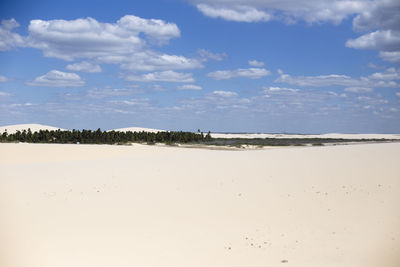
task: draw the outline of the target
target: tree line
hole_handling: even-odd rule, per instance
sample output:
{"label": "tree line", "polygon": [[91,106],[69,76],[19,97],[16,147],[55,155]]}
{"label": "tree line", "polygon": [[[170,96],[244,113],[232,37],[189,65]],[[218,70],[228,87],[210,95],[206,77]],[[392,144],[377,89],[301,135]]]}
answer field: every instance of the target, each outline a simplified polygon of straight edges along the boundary
{"label": "tree line", "polygon": [[198,133],[178,131],[148,132],[142,131],[138,132],[126,131],[128,132],[112,131],[102,131],[100,128],[95,131],[89,130],[75,130],[70,131],[52,130],[41,130],[33,132],[29,128],[28,130],[18,131],[16,133],[10,134],[6,132],[0,135],[0,142],[17,142],[42,143],[77,144],[123,144],[132,142],[139,143],[148,143],[146,144],[163,143],[169,144],[178,143],[199,143],[212,140],[210,133],[205,134],[198,132]]}

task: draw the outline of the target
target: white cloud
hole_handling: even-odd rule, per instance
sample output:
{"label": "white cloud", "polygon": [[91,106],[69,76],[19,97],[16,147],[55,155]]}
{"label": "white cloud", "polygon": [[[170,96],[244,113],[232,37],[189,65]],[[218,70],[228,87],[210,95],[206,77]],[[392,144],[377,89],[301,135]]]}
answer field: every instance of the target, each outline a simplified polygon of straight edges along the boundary
{"label": "white cloud", "polygon": [[369,76],[369,78],[377,80],[400,80],[400,69],[391,68],[389,68],[384,71],[385,72],[376,72]]}
{"label": "white cloud", "polygon": [[355,39],[351,39],[346,42],[346,46],[349,47],[359,49],[367,49],[387,51],[395,51],[400,49],[400,31],[390,30],[379,30],[363,35]]}
{"label": "white cloud", "polygon": [[394,63],[400,63],[400,51],[393,51],[389,52],[385,51],[380,51],[379,56],[385,61],[386,61]]}
{"label": "white cloud", "polygon": [[11,96],[11,94],[5,92],[1,92],[0,90],[0,97],[4,97]]}
{"label": "white cloud", "polygon": [[213,72],[207,74],[208,77],[218,80],[223,80],[230,79],[238,77],[241,77],[253,79],[258,79],[271,74],[270,71],[267,70],[263,68],[249,68],[247,69],[226,70],[222,70]]}
{"label": "white cloud", "polygon": [[164,87],[158,84],[152,84],[148,87],[151,89],[155,91],[165,91],[168,90]]}
{"label": "white cloud", "polygon": [[300,90],[298,89],[289,88],[279,87],[264,87],[262,88],[266,91],[273,92],[283,91],[290,92],[297,92]]}
{"label": "white cloud", "polygon": [[383,60],[396,63],[400,62],[400,2],[397,0],[382,0],[380,1],[372,1],[368,3],[368,7],[361,11],[353,20],[353,27],[355,31],[372,31],[352,40],[347,40],[346,46],[358,49],[371,49],[380,51],[379,55]]}
{"label": "white cloud", "polygon": [[118,20],[116,23],[103,23],[91,18],[82,18],[74,20],[32,20],[28,28],[29,34],[25,45],[42,50],[45,57],[52,57],[70,61],[84,59],[102,64],[121,64],[122,69],[134,71],[145,71],[168,70],[200,68],[204,66],[198,59],[192,59],[177,55],[170,55],[153,50],[151,47],[167,43],[170,39],[180,37],[180,31],[176,24],[154,19],[145,19],[131,15],[126,15]]}
{"label": "white cloud", "polygon": [[272,19],[271,14],[257,9],[253,7],[238,5],[231,7],[227,7],[217,6],[205,4],[197,4],[197,8],[206,16],[214,18],[220,18],[231,21],[242,22],[251,22],[268,21]]}
{"label": "white cloud", "polygon": [[8,105],[13,108],[16,107],[22,107],[26,106],[24,107],[31,106],[35,105],[29,102],[25,102],[27,103],[21,103],[23,104],[19,103],[16,103]]}
{"label": "white cloud", "polygon": [[188,0],[196,4],[197,8],[206,16],[214,18],[221,18],[226,20],[242,22],[257,22],[268,21],[272,19],[279,20],[289,23],[294,23],[300,20],[306,21],[308,23],[331,22],[336,24],[353,14],[359,13],[369,7],[369,2],[361,0],[341,0],[337,1],[325,0],[287,0],[283,1],[257,0]]}
{"label": "white cloud", "polygon": [[354,93],[369,93],[373,91],[373,88],[367,87],[348,87],[344,89],[344,91]]}
{"label": "white cloud", "polygon": [[91,73],[102,72],[102,70],[100,66],[96,64],[91,63],[86,61],[83,61],[83,62],[72,64],[67,65],[66,69],[73,71],[87,72]]}
{"label": "white cloud", "polygon": [[250,66],[259,67],[261,67],[265,65],[264,62],[259,61],[255,60],[249,60],[248,63]]}
{"label": "white cloud", "polygon": [[8,80],[8,78],[4,76],[0,75],[0,82],[7,82]]}
{"label": "white cloud", "polygon": [[125,70],[136,71],[147,71],[164,70],[168,70],[175,69],[173,70],[186,69],[192,69],[204,67],[199,60],[194,59],[190,59],[182,56],[163,54],[149,50],[140,52],[130,55],[127,62],[121,64],[121,68]]}
{"label": "white cloud", "polygon": [[141,75],[129,75],[125,76],[125,80],[129,81],[146,82],[173,82],[190,83],[195,81],[193,78],[191,73],[183,73],[172,71],[168,71],[156,72],[143,74]]}
{"label": "white cloud", "polygon": [[70,60],[78,58],[100,58],[104,56],[114,55],[119,56],[129,54],[136,51],[144,46],[146,41],[139,36],[142,32],[148,39],[163,43],[167,42],[169,39],[180,36],[180,32],[178,28],[175,24],[153,19],[147,20],[131,15],[126,15],[120,19],[115,23],[102,23],[92,18],[79,19],[73,20],[31,20],[29,27],[29,38],[30,46],[42,49],[46,56]]}
{"label": "white cloud", "polygon": [[93,88],[87,92],[87,96],[93,98],[103,98],[117,96],[126,96],[131,95],[136,93],[136,89],[119,89],[107,88],[101,89]]}
{"label": "white cloud", "polygon": [[364,105],[368,105],[376,107],[376,106],[381,105],[385,105],[389,103],[388,100],[382,98],[382,96],[378,95],[377,95],[373,97],[371,96],[360,96],[356,98],[356,100]]}
{"label": "white cloud", "polygon": [[180,90],[202,90],[202,87],[197,85],[191,84],[185,84],[187,85],[178,86],[177,89]]}
{"label": "white cloud", "polygon": [[84,85],[85,84],[84,80],[82,80],[80,76],[74,73],[69,73],[63,72],[56,70],[51,70],[47,74],[38,77],[34,80],[26,83],[28,85],[33,86],[56,87],[79,87]]}
{"label": "white cloud", "polygon": [[144,107],[148,107],[150,106],[148,98],[132,98],[134,99],[118,101],[113,101],[116,103],[120,103],[131,106]]}
{"label": "white cloud", "polygon": [[367,8],[363,9],[353,20],[353,28],[357,31],[364,31],[378,29],[389,29],[400,28],[400,17],[399,13],[400,9],[400,2],[396,0],[385,0],[381,1],[369,1]]}
{"label": "white cloud", "polygon": [[285,83],[300,86],[324,87],[331,86],[359,87],[369,88],[382,87],[392,88],[396,88],[400,87],[396,80],[400,79],[400,71],[393,68],[389,68],[383,72],[377,72],[369,76],[365,77],[355,78],[345,75],[332,74],[328,75],[312,76],[293,76],[284,73],[280,69],[278,72],[280,75],[280,77],[274,81],[280,83]]}
{"label": "white cloud", "polygon": [[19,26],[15,19],[11,19],[9,20],[2,20],[0,26],[0,51],[4,51],[12,49],[15,47],[24,45],[24,38],[19,35],[20,34],[14,33],[11,31]]}
{"label": "white cloud", "polygon": [[136,113],[142,111],[147,111],[155,109],[155,107],[150,103],[150,99],[148,98],[134,98],[127,100],[110,101],[107,103],[111,104],[112,109],[110,109],[114,112],[122,113],[127,114],[131,114]]}
{"label": "white cloud", "polygon": [[358,32],[364,31],[363,35],[355,39],[349,40],[345,43],[347,47],[359,49],[372,49],[380,51],[381,59],[391,62],[400,62],[398,55],[389,53],[383,54],[381,52],[400,52],[400,1],[396,0],[285,0],[281,1],[269,0],[188,0],[196,5],[199,11],[206,16],[214,18],[220,18],[231,21],[244,22],[264,22],[272,20],[282,21],[289,24],[295,23],[299,21],[304,21],[310,24],[317,23],[330,22],[334,24],[340,24],[344,19],[354,16],[353,23],[353,29]]}
{"label": "white cloud", "polygon": [[207,50],[203,49],[198,49],[197,52],[201,59],[201,61],[207,61],[211,59],[211,60],[222,61],[228,55],[225,53],[213,53]]}
{"label": "white cloud", "polygon": [[396,96],[399,97],[400,97],[400,92],[396,92]]}
{"label": "white cloud", "polygon": [[223,97],[232,97],[237,96],[237,93],[236,92],[228,91],[222,91],[218,90],[220,91],[213,91],[212,94],[216,96]]}

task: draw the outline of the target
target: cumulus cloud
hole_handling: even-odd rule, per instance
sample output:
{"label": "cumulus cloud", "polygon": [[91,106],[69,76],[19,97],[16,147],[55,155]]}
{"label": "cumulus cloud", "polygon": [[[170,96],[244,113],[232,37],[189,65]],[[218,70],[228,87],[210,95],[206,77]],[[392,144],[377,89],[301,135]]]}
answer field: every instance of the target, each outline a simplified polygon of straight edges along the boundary
{"label": "cumulus cloud", "polygon": [[199,49],[198,51],[197,49],[197,54],[200,56],[201,60],[202,61],[206,61],[211,60],[222,61],[226,56],[227,58],[227,54],[223,53],[213,53],[207,50],[203,49]]}
{"label": "cumulus cloud", "polygon": [[122,88],[124,89],[105,88],[103,89],[93,88],[87,92],[87,96],[93,98],[99,98],[97,99],[103,98],[117,96],[126,96],[131,95],[136,93],[136,90],[134,89],[128,89]]}
{"label": "cumulus cloud", "polygon": [[386,61],[394,63],[400,63],[400,51],[394,51],[390,52],[386,51],[380,51],[379,56],[385,61]]}
{"label": "cumulus cloud", "polygon": [[148,107],[150,106],[149,99],[147,98],[133,98],[129,100],[115,101],[111,101],[115,103],[119,103],[131,106],[142,107]]}
{"label": "cumulus cloud", "polygon": [[230,79],[238,77],[241,77],[253,79],[258,79],[271,74],[271,72],[263,68],[250,68],[246,69],[226,70],[221,70],[213,72],[207,74],[207,76],[216,80],[223,80]]}
{"label": "cumulus cloud", "polygon": [[5,92],[1,92],[0,90],[0,97],[4,97],[11,96],[11,94]]}
{"label": "cumulus cloud", "polygon": [[263,87],[264,90],[270,92],[280,92],[284,91],[289,92],[297,92],[300,90],[298,89],[289,88],[281,87]]}
{"label": "cumulus cloud", "polygon": [[370,1],[367,5],[367,7],[360,11],[358,15],[353,19],[353,26],[354,30],[359,31],[365,31],[377,29],[400,29],[400,2],[396,0],[382,0],[380,1]]}
{"label": "cumulus cloud", "polygon": [[79,87],[84,85],[85,83],[83,79],[78,75],[74,73],[60,72],[62,71],[54,70],[49,71],[49,72],[42,76],[40,76],[36,78],[32,81],[25,83],[28,85],[32,86],[55,87]]}
{"label": "cumulus cloud", "polygon": [[187,85],[178,86],[177,89],[180,90],[202,90],[202,87],[197,85],[191,84],[185,84]]}
{"label": "cumulus cloud", "polygon": [[249,60],[248,63],[250,66],[257,67],[261,67],[265,65],[264,62],[259,61],[255,60]]}
{"label": "cumulus cloud", "polygon": [[353,14],[359,13],[368,8],[369,2],[361,0],[341,0],[337,1],[323,0],[287,0],[283,1],[263,0],[191,0],[189,1],[195,3],[198,10],[206,16],[214,18],[220,18],[231,21],[244,22],[260,22],[273,20],[280,20],[289,23],[294,23],[301,20],[308,23],[331,22],[336,24]]}
{"label": "cumulus cloud", "polygon": [[355,39],[351,39],[346,42],[346,46],[358,49],[368,49],[380,51],[379,55],[383,60],[395,63],[400,63],[400,2],[396,0],[383,0],[381,1],[372,1],[368,3],[368,7],[361,11],[353,20],[353,30],[360,32],[368,32]]}
{"label": "cumulus cloud", "polygon": [[385,72],[376,72],[369,76],[369,78],[376,80],[400,80],[400,69],[391,68],[389,68],[384,71]]}
{"label": "cumulus cloud", "polygon": [[230,91],[226,91],[216,90],[218,91],[214,91],[213,90],[212,95],[222,97],[233,97],[239,95],[235,92]]}
{"label": "cumulus cloud", "polygon": [[[42,50],[44,56],[56,58],[68,61],[78,60],[80,59],[109,64],[120,64],[122,69],[134,71],[146,71],[167,70],[199,68],[203,67],[202,63],[196,59],[192,59],[177,55],[170,55],[156,51],[153,48],[167,43],[170,39],[180,37],[180,31],[176,24],[154,19],[145,19],[131,15],[126,15],[114,23],[102,23],[93,18],[83,18],[72,20],[31,20],[28,28],[29,34],[25,39],[24,45]],[[81,71],[85,71],[86,67],[72,64],[69,69],[83,69]],[[94,68],[98,70],[99,66]]]}
{"label": "cumulus cloud", "polygon": [[8,78],[4,76],[0,75],[0,82],[7,82],[8,80]]}
{"label": "cumulus cloud", "polygon": [[29,102],[25,102],[27,103],[17,103],[11,104],[8,106],[12,108],[21,107],[27,107],[35,105]]}
{"label": "cumulus cloud", "polygon": [[369,93],[373,91],[373,88],[367,87],[348,87],[344,89],[345,92],[358,93]]}
{"label": "cumulus cloud", "polygon": [[400,31],[388,30],[379,30],[363,35],[355,39],[351,39],[346,42],[346,46],[349,47],[359,49],[367,49],[387,51],[395,51],[400,50]]}
{"label": "cumulus cloud", "polygon": [[227,20],[239,22],[249,22],[268,21],[272,19],[272,15],[266,12],[257,9],[253,7],[242,5],[236,5],[232,7],[217,6],[213,5],[203,4],[198,4],[197,6],[198,10],[202,12],[206,16],[214,18],[221,18]]}
{"label": "cumulus cloud", "polygon": [[121,68],[125,70],[136,71],[144,71],[167,70],[192,69],[204,67],[203,66],[200,61],[195,59],[191,59],[181,56],[164,54],[148,50],[130,55],[127,62],[121,64]]}
{"label": "cumulus cloud", "polygon": [[346,44],[347,47],[359,49],[371,49],[380,51],[381,58],[386,61],[398,63],[400,62],[398,54],[389,52],[400,52],[400,1],[396,0],[338,0],[334,1],[328,0],[286,0],[282,1],[266,0],[188,0],[196,5],[199,11],[206,16],[214,18],[220,18],[231,21],[242,22],[266,22],[272,20],[276,20],[291,24],[301,21],[311,24],[316,23],[330,22],[334,24],[340,24],[344,19],[354,16],[353,23],[353,29],[357,32],[364,32],[360,37],[348,40]]}
{"label": "cumulus cloud", "polygon": [[280,83],[285,83],[300,86],[322,87],[335,86],[356,87],[373,88],[378,87],[396,88],[400,87],[400,85],[395,81],[400,79],[400,69],[390,68],[382,72],[377,72],[370,75],[366,77],[355,78],[345,75],[332,74],[328,75],[310,76],[292,76],[288,74],[283,73],[283,71],[278,71],[280,77],[274,81]]}
{"label": "cumulus cloud", "polygon": [[396,92],[396,96],[400,98],[400,92]]}
{"label": "cumulus cloud", "polygon": [[129,75],[125,76],[125,80],[129,81],[146,82],[176,82],[187,83],[191,83],[195,81],[191,73],[183,73],[172,71],[161,71],[163,72],[158,72],[148,73],[140,75]]}
{"label": "cumulus cloud", "polygon": [[0,26],[0,51],[4,51],[9,50],[18,46],[23,46],[24,44],[24,38],[19,35],[20,34],[14,33],[11,31],[19,26],[15,19],[11,19],[9,20],[2,20]]}
{"label": "cumulus cloud", "polygon": [[73,71],[87,72],[91,73],[102,72],[102,70],[100,66],[96,64],[91,63],[86,61],[83,61],[83,62],[72,64],[67,65],[66,69]]}

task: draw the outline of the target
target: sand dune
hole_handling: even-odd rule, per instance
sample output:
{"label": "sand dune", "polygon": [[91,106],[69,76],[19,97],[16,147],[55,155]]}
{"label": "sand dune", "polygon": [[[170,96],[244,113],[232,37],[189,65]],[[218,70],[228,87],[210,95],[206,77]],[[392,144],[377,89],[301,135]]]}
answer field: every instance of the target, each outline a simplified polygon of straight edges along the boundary
{"label": "sand dune", "polygon": [[211,133],[211,136],[215,138],[332,138],[355,139],[400,139],[400,134],[343,134],[339,133],[321,134],[278,134],[256,133],[232,133],[234,134],[228,133]]}
{"label": "sand dune", "polygon": [[129,128],[124,128],[112,129],[115,131],[125,132],[130,131],[135,132],[139,132],[143,131],[148,132],[162,132],[166,130],[154,129],[150,128],[134,127],[127,127]]}
{"label": "sand dune", "polygon": [[7,133],[11,134],[17,132],[18,130],[20,131],[27,130],[30,128],[32,132],[43,130],[56,130],[60,129],[61,130],[66,130],[61,128],[50,126],[38,124],[20,124],[16,125],[12,125],[4,126],[0,127],[0,133],[2,133],[6,131],[7,129]]}
{"label": "sand dune", "polygon": [[[400,134],[343,134],[339,133],[321,134],[320,135],[314,134],[279,134],[257,133],[211,133],[212,138],[332,138],[355,139],[393,139],[400,140]],[[67,130],[51,126],[36,124],[19,124],[17,125],[12,125],[4,126],[0,127],[0,133],[3,133],[6,129],[8,133],[14,133],[18,130],[21,131],[30,128],[32,132],[42,130]],[[151,128],[135,127],[129,127],[125,128],[112,129],[112,130],[126,132],[126,131],[139,132],[143,131],[148,132],[161,132],[165,130]]]}
{"label": "sand dune", "polygon": [[400,267],[400,159],[400,143],[387,143],[323,147],[276,148],[263,150],[237,151],[222,151],[141,145],[123,146],[93,145],[0,144],[0,267],[108,267],[112,266],[125,267],[137,266],[146,267],[172,266],[177,267],[238,267],[285,266],[308,267]]}

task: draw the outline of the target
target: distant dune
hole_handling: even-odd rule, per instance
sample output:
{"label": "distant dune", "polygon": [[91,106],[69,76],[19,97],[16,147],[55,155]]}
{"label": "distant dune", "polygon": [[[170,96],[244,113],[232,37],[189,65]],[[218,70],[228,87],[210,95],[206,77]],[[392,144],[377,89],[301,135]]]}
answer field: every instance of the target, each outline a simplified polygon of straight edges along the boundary
{"label": "distant dune", "polygon": [[[212,138],[252,138],[250,139],[259,138],[332,138],[355,139],[396,139],[400,140],[400,134],[343,134],[339,133],[319,134],[279,134],[257,133],[211,133]],[[12,125],[4,126],[0,127],[0,134],[6,130],[10,134],[14,133],[19,130],[19,131],[28,130],[29,127],[32,132],[43,130],[67,130],[62,128],[45,125],[37,124],[20,124],[16,125]],[[115,131],[125,132],[129,131],[136,132],[141,132],[141,131],[158,133],[156,132],[163,132],[167,130],[164,130],[151,128],[135,127],[129,127],[125,128],[121,128],[109,130],[110,131],[114,130]]]}
{"label": "distant dune", "polygon": [[6,131],[7,129],[7,133],[11,134],[15,133],[19,130],[20,131],[31,129],[32,132],[34,132],[42,130],[59,130],[57,129],[63,130],[67,130],[58,127],[48,126],[49,125],[33,124],[19,124],[15,125],[9,125],[0,127],[0,133],[2,133]]}
{"label": "distant dune", "polygon": [[338,133],[320,134],[278,134],[256,133],[211,133],[212,138],[332,138],[355,139],[400,139],[400,134],[342,134]]}
{"label": "distant dune", "polygon": [[[133,127],[129,127],[127,128],[123,128],[113,129],[114,131],[127,132],[127,131],[138,132],[144,131],[145,132],[163,132],[166,130],[155,129],[149,128]],[[112,131],[111,129],[110,131]]]}

